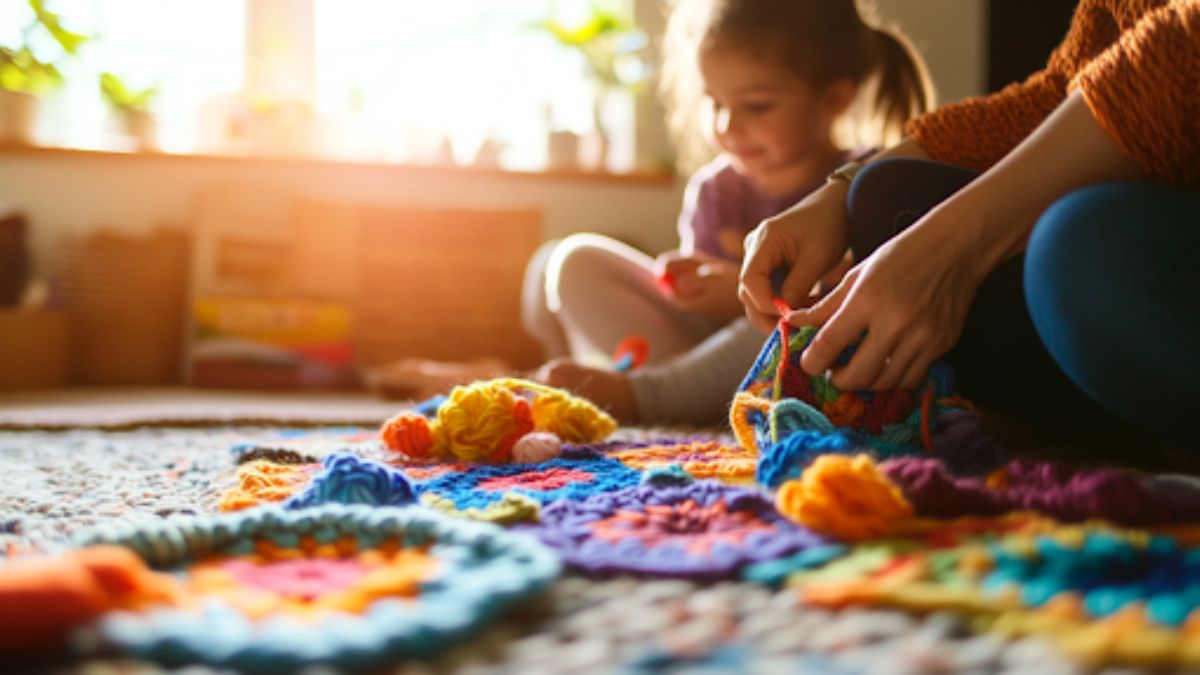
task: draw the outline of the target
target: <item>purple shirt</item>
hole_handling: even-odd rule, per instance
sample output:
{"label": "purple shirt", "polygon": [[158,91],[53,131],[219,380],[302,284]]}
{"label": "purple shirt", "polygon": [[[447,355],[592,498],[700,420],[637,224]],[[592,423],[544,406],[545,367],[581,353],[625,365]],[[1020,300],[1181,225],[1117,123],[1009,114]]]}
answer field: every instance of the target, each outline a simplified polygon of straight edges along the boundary
{"label": "purple shirt", "polygon": [[[686,254],[693,252],[703,252],[739,263],[743,255],[743,238],[765,219],[791,207],[824,183],[823,179],[786,195],[775,197],[765,194],[748,178],[738,173],[724,157],[719,157],[695,172],[688,182],[678,223],[682,251]],[[829,171],[853,157],[867,154],[862,152],[846,152]]]}

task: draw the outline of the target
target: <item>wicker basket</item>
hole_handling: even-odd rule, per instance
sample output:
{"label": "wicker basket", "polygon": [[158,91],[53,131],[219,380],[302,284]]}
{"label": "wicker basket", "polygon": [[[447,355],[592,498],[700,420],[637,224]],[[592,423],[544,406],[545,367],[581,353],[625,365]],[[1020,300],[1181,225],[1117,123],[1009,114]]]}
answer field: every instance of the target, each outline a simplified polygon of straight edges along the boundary
{"label": "wicker basket", "polygon": [[71,381],[92,384],[153,384],[179,381],[185,311],[184,304],[189,258],[189,240],[185,233],[162,228],[146,236],[103,231],[84,236],[65,236],[59,241],[57,290],[72,321]]}

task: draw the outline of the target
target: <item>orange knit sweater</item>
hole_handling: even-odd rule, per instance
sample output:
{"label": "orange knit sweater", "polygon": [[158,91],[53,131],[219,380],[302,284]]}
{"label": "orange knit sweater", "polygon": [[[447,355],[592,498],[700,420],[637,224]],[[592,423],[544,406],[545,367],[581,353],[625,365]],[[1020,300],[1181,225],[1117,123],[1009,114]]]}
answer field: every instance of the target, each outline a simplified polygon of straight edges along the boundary
{"label": "orange knit sweater", "polygon": [[1066,98],[1068,91],[1078,88],[1104,131],[1158,182],[1193,186],[1200,185],[1200,0],[1080,0],[1066,38],[1052,54],[1045,69],[994,94],[950,104],[908,122],[907,131],[934,159],[981,171],[997,162],[1035,129]]}

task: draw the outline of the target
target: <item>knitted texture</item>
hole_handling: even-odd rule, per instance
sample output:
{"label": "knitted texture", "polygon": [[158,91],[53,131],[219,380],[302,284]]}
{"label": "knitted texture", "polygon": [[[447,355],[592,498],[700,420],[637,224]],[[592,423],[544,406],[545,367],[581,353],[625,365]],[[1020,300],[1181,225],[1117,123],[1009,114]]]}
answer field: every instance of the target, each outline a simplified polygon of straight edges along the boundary
{"label": "knitted texture", "polygon": [[921,516],[946,518],[968,515],[998,515],[1009,511],[1034,510],[1060,520],[1074,522],[1098,518],[1124,525],[1147,525],[1200,520],[1200,482],[1181,478],[1147,476],[1133,471],[1114,468],[1077,469],[1049,461],[1017,460],[1007,464],[987,479],[955,477],[936,461],[912,457],[889,461],[880,468],[890,481],[900,487]]}
{"label": "knitted texture", "polygon": [[197,662],[249,672],[290,671],[313,665],[358,669],[401,658],[426,657],[455,644],[511,604],[541,589],[558,574],[559,565],[553,554],[529,540],[488,525],[446,518],[426,509],[327,505],[295,512],[268,508],[231,515],[173,520],[140,527],[109,526],[81,538],[80,545],[106,544],[128,547],[154,568],[171,571],[186,590],[180,606],[107,613],[95,627],[102,647],[170,665]]}
{"label": "knitted texture", "polygon": [[695,440],[688,442],[672,443],[614,450],[605,455],[617,459],[627,466],[642,471],[669,465],[679,465],[685,472],[698,479],[714,479],[733,484],[748,484],[754,481],[757,458],[755,454],[737,445],[728,445],[715,440]]}
{"label": "knitted texture", "polygon": [[996,515],[1016,511],[1032,510],[1063,521],[1075,522],[1102,519],[1125,525],[1162,525],[1200,521],[1200,481],[1179,477],[1150,477],[1132,471],[1109,468],[1077,469],[1049,461],[1016,460],[984,479],[951,476],[936,459],[902,458],[878,465],[870,456],[825,455],[817,457],[798,479],[785,480],[776,495],[780,511],[795,521],[841,540],[853,541],[886,536],[907,519],[914,517],[951,518],[967,515]]}
{"label": "knitted texture", "polygon": [[709,580],[735,576],[744,565],[792,554],[800,550],[829,543],[825,539],[782,518],[764,495],[752,490],[728,486],[712,481],[701,481],[681,486],[642,486],[593,496],[581,501],[559,501],[543,508],[540,524],[517,528],[534,533],[569,564],[591,574],[633,573],[647,576],[692,578]]}
{"label": "knitted texture", "polygon": [[484,508],[470,508],[459,510],[451,500],[432,493],[426,493],[421,498],[421,503],[427,506],[450,516],[493,523],[506,526],[522,522],[536,522],[540,516],[540,503],[526,496],[514,493],[507,493],[498,501],[493,502]]}
{"label": "knitted texture", "polygon": [[1013,84],[992,95],[952,103],[911,121],[905,130],[936,160],[980,171],[989,168],[1026,138],[1065,98],[1072,86],[1078,85],[1098,122],[1120,147],[1158,181],[1190,185],[1200,184],[1200,140],[1194,132],[1194,119],[1200,97],[1194,82],[1200,81],[1200,6],[1193,2],[1170,2],[1166,0],[1081,0],[1066,37],[1051,55],[1045,68],[1022,82]]}
{"label": "knitted texture", "polygon": [[306,486],[323,467],[319,464],[277,464],[267,459],[251,460],[237,468],[235,475],[236,485],[228,490],[223,496],[219,505],[220,511],[237,511],[256,506],[284,501]]}
{"label": "knitted texture", "polygon": [[481,465],[465,466],[453,471],[447,471],[416,485],[419,494],[434,494],[451,502],[457,510],[484,509],[501,500],[506,493],[524,495],[543,505],[559,500],[578,500],[599,493],[609,492],[636,485],[641,474],[617,461],[588,452],[570,451],[559,458],[535,464]]}
{"label": "knitted texture", "polygon": [[409,481],[401,471],[380,463],[364,460],[347,453],[332,453],[323,460],[324,471],[316,475],[304,489],[284,502],[284,507],[294,509],[329,503],[362,504],[385,506],[399,506],[413,503],[416,499],[415,491]]}
{"label": "knitted texture", "polygon": [[1197,136],[1195,122],[1200,96],[1196,84],[1200,79],[1200,5],[1194,2],[1152,3],[1164,6],[1149,10],[1150,3],[1127,3],[1145,11],[1133,25],[1122,24],[1123,33],[1113,46],[1081,69],[1075,82],[1101,126],[1126,154],[1132,157],[1151,175],[1161,182],[1193,186],[1200,185],[1200,140]]}
{"label": "knitted texture", "polygon": [[1015,514],[998,519],[967,519],[945,522],[913,521],[894,539],[858,545],[845,557],[817,571],[802,571],[790,577],[808,604],[840,606],[859,603],[896,606],[923,612],[950,610],[979,614],[983,624],[1009,638],[1035,634],[1053,639],[1074,658],[1089,664],[1123,664],[1195,668],[1200,664],[1200,557],[1196,549],[1185,549],[1169,538],[1135,530],[1119,530],[1100,524],[1067,527],[1029,514]]}

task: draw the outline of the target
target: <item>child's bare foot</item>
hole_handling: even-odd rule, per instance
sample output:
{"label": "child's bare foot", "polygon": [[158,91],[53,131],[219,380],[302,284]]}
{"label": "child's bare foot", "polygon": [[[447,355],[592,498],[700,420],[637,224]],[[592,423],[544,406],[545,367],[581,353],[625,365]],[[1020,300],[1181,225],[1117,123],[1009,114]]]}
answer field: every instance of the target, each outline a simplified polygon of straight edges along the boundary
{"label": "child's bare foot", "polygon": [[625,422],[638,422],[638,417],[636,404],[632,388],[626,375],[610,370],[584,366],[570,359],[557,359],[544,364],[537,373],[536,379],[548,385],[566,390],[587,399],[619,420]]}
{"label": "child's bare foot", "polygon": [[504,361],[491,357],[481,357],[473,360],[461,362],[446,362],[416,358],[406,358],[376,368],[369,377],[370,387],[386,398],[423,400],[438,394],[445,394],[456,385],[465,384],[478,380],[490,379],[507,374],[511,370]]}

